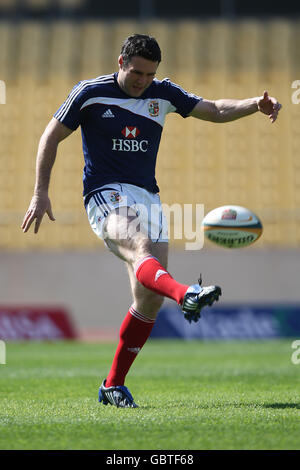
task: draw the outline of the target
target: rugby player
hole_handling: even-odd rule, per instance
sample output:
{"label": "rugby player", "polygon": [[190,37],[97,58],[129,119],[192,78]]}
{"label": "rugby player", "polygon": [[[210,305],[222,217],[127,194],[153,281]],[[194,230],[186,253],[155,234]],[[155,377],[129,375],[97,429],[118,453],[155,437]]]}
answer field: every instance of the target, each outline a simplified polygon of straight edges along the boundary
{"label": "rugby player", "polygon": [[220,123],[236,120],[259,111],[269,116],[273,123],[276,119],[281,105],[265,91],[263,96],[240,100],[224,99],[211,101],[187,92],[167,79],[159,81],[155,77],[161,58],[161,52],[157,41],[151,36],[136,34],[127,38],[123,44],[118,60],[119,72],[79,82],[73,89],[47,126],[39,142],[36,166],[36,180],[34,194],[23,220],[22,229],[26,233],[35,219],[34,233],[37,233],[45,212],[54,221],[50,200],[48,194],[51,170],[55,161],[58,144],[81,126],[83,149],[85,164],[83,178],[85,207],[91,227],[98,237],[103,239],[107,247],[127,265],[132,290],[133,302],[121,325],[118,346],[109,372],[99,388],[99,402],[120,407],[136,407],[133,397],[125,384],[125,378],[136,356],[150,335],[158,311],[165,296],[173,299],[180,305],[184,316],[190,322],[199,320],[202,307],[217,301],[222,292],[219,286],[202,286],[201,281],[191,286],[178,283],[167,270],[168,250],[168,235],[165,218],[162,212],[158,186],[155,177],[156,159],[166,114],[176,112],[185,118],[191,116],[198,119]]}

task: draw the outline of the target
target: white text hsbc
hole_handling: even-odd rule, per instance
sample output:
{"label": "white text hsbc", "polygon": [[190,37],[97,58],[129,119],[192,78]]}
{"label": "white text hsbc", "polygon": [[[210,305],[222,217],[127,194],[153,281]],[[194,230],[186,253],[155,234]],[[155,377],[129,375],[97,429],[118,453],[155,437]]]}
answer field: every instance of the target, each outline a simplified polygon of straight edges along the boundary
{"label": "white text hsbc", "polygon": [[141,151],[143,152],[147,152],[148,148],[148,141],[146,140],[140,140],[140,141],[133,139],[112,139],[113,145],[112,150],[114,151],[137,152]]}

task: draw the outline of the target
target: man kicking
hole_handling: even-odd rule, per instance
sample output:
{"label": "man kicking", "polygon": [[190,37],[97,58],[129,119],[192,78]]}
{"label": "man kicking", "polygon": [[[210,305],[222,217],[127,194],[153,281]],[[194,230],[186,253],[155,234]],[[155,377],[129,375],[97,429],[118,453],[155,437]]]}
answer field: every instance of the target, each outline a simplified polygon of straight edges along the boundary
{"label": "man kicking", "polygon": [[137,407],[133,398],[125,384],[125,378],[136,356],[150,335],[156,317],[165,297],[175,300],[189,322],[199,320],[201,309],[217,300],[221,294],[220,286],[202,286],[201,281],[191,286],[178,283],[167,270],[168,250],[168,237],[166,220],[163,214],[155,174],[156,159],[166,115],[174,111],[184,117],[192,116],[199,119],[215,122],[228,122],[260,111],[268,116],[273,123],[276,119],[281,105],[265,91],[263,96],[242,100],[225,99],[210,101],[189,93],[167,79],[160,81],[154,78],[161,59],[161,51],[155,39],[146,35],[134,34],[124,41],[118,61],[119,72],[79,82],[73,89],[47,126],[39,142],[36,169],[36,180],[33,198],[23,220],[22,229],[26,233],[35,219],[34,233],[38,232],[43,217],[46,212],[50,220],[55,220],[48,195],[51,170],[55,161],[58,144],[81,125],[83,149],[85,163],[83,179],[84,189],[84,203],[91,227],[97,236],[103,239],[107,247],[127,265],[132,290],[133,302],[122,322],[118,346],[109,372],[99,389],[99,402],[120,407]]}

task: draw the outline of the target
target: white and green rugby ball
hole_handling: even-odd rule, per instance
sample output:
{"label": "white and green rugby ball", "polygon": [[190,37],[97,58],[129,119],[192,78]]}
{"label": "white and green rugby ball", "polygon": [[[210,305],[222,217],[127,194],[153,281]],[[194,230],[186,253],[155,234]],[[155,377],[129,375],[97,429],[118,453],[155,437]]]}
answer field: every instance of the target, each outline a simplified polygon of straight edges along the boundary
{"label": "white and green rugby ball", "polygon": [[262,224],[258,217],[250,210],[241,206],[231,205],[222,206],[212,210],[205,216],[202,222],[202,227],[205,237],[217,245],[228,248],[240,248],[248,246],[254,243],[261,236],[263,229]]}

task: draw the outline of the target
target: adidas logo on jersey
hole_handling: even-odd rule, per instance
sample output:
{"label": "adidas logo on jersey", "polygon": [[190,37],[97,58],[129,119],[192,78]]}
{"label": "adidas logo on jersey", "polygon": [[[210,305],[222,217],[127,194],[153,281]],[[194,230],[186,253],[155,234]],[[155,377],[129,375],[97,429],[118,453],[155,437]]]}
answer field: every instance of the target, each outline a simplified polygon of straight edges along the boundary
{"label": "adidas logo on jersey", "polygon": [[107,109],[102,115],[103,118],[114,118],[115,116],[110,109]]}

